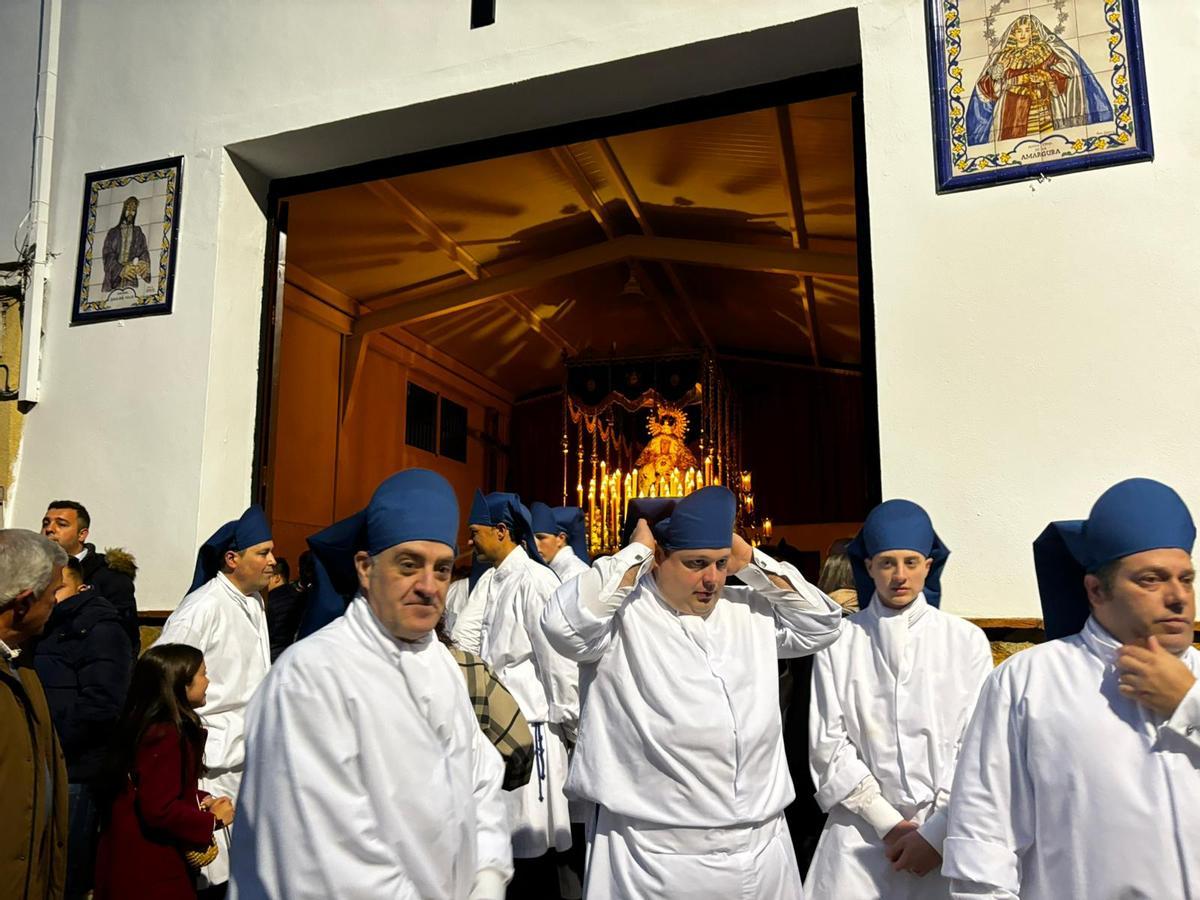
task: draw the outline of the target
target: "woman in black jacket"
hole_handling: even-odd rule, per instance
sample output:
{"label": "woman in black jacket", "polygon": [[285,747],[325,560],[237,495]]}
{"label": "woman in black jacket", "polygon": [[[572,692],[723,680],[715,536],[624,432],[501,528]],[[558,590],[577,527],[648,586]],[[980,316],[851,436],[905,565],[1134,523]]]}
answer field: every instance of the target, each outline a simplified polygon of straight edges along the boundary
{"label": "woman in black jacket", "polygon": [[71,557],[63,574],[63,586],[56,595],[57,603],[34,653],[34,663],[46,695],[51,714],[65,756],[68,774],[69,818],[66,900],[85,896],[91,882],[98,823],[92,783],[100,775],[110,736],[117,722],[126,697],[132,665],[128,638],[118,612],[105,598],[83,584],[80,562]]}

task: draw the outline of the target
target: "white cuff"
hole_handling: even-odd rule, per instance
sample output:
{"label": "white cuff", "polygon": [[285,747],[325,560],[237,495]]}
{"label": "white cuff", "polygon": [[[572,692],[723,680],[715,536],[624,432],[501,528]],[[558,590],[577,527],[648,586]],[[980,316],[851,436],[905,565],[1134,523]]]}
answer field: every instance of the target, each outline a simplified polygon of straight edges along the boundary
{"label": "white cuff", "polygon": [[1198,678],[1171,716],[1163,726],[1178,734],[1194,745],[1200,746],[1200,680]]}
{"label": "white cuff", "polygon": [[946,836],[948,824],[948,817],[947,808],[943,806],[933,811],[922,825],[918,829],[918,833],[941,855]]}
{"label": "white cuff", "polygon": [[792,583],[793,574],[778,562],[755,548],[752,552],[751,562],[735,574],[747,586],[757,591],[765,593],[773,592],[777,594],[784,593],[796,593],[796,585],[788,589],[782,589],[771,580],[769,576],[775,576]]}
{"label": "white cuff", "polygon": [[477,871],[469,896],[469,900],[505,900],[506,888],[509,879],[502,871],[492,868],[485,868]]}
{"label": "white cuff", "polygon": [[850,812],[859,815],[876,831],[878,837],[882,839],[897,825],[906,819],[883,797],[877,780],[872,775],[867,775],[850,794],[841,801],[841,805]]}
{"label": "white cuff", "polygon": [[878,795],[863,807],[860,814],[875,831],[878,837],[882,839],[898,825],[905,820],[903,815],[898,812],[889,802],[880,795]]}

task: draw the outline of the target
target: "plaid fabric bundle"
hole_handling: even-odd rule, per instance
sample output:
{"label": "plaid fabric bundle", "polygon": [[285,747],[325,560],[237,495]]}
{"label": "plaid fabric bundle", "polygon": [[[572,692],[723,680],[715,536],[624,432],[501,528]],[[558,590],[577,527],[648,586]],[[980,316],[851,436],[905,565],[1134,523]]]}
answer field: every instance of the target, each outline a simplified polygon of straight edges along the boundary
{"label": "plaid fabric bundle", "polygon": [[530,729],[515,700],[479,657],[455,646],[448,646],[462,671],[474,709],[484,735],[493,743],[505,762],[504,790],[511,791],[526,785],[529,781],[534,761],[534,742]]}

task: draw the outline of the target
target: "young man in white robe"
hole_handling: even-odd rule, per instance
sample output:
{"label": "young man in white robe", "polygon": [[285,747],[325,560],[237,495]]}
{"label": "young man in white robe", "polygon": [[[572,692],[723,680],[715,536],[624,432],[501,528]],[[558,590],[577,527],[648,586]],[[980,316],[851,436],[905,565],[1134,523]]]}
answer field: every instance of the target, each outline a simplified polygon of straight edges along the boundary
{"label": "young man in white robe", "polygon": [[[641,519],[627,548],[558,589],[543,618],[543,628],[559,651],[579,662],[586,686],[579,738],[568,781],[569,794],[597,805],[591,830],[585,896],[591,898],[722,900],[733,897],[793,900],[804,895],[783,811],[794,796],[783,748],[776,659],[813,653],[836,639],[842,610],[790,566],[775,562],[734,534],[735,498],[725,487],[708,487],[681,500],[653,530]],[[743,584],[725,585],[733,573]]]}
{"label": "young man in white robe", "polygon": [[1140,477],[1116,484],[1096,500],[1088,519],[1053,522],[1034,543],[1034,557],[1048,642],[1010,657],[988,678],[964,742],[952,797],[943,871],[952,881],[952,896],[964,900],[1061,900],[1065,898],[1149,898],[1200,898],[1200,654],[1192,647],[1195,625],[1195,572],[1190,558],[1196,530],[1187,507],[1171,487]]}
{"label": "young man in white robe", "polygon": [[925,510],[909,500],[889,500],[871,511],[858,535],[848,547],[861,610],[845,621],[840,639],[814,658],[809,727],[809,761],[818,803],[829,815],[804,884],[810,897],[851,898],[883,897],[895,900],[949,898],[949,883],[939,874],[947,811],[959,747],[983,683],[993,666],[989,640],[977,626],[940,611],[941,574],[950,552],[939,539]]}
{"label": "young man in white robe", "polygon": [[591,562],[587,547],[586,524],[582,511],[577,507],[562,507],[552,508],[540,502],[535,502],[530,506],[532,526],[538,551],[563,584],[589,569]]}
{"label": "young man in white robe", "polygon": [[[197,710],[207,731],[204,760],[207,770],[198,787],[214,796],[228,796],[236,804],[244,766],[245,708],[270,669],[270,647],[263,595],[274,572],[273,542],[263,509],[251,505],[240,518],[221,527],[199,549],[194,578],[189,592],[168,618],[156,644],[176,643],[190,645],[203,652],[210,681],[205,704]],[[200,870],[199,883],[202,889],[217,888],[228,881],[230,857],[229,828],[215,834],[219,852],[215,861]]]}
{"label": "young man in white robe", "polygon": [[318,591],[356,595],[342,616],[284,653],[253,702],[248,714],[247,765],[234,836],[232,895],[233,900],[377,900],[502,900],[512,869],[502,785],[504,770],[502,759],[480,729],[455,659],[435,636],[453,566],[459,519],[454,490],[440,474],[413,468],[393,475],[379,486],[366,509],[310,538],[318,569]]}
{"label": "young man in white robe", "polygon": [[568,802],[563,790],[567,769],[566,737],[575,733],[578,720],[578,666],[555,652],[538,625],[546,602],[560,584],[557,576],[542,560],[535,545],[530,514],[514,493],[477,494],[468,520],[472,546],[478,560],[489,564],[472,590],[469,604],[482,603],[483,614],[480,632],[480,655],[517,701],[534,734],[536,753],[535,774],[524,788],[506,793],[517,870],[514,889],[534,890],[533,881],[554,891],[559,860],[547,852],[565,853],[572,846]]}

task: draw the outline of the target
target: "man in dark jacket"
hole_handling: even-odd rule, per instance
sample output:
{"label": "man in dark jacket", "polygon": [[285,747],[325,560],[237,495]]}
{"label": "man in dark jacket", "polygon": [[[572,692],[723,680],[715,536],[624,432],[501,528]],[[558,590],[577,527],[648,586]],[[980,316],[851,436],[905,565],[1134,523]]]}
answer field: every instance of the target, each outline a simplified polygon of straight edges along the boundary
{"label": "man in dark jacket", "polygon": [[42,533],[63,548],[70,555],[82,563],[84,582],[94,588],[116,609],[131,646],[132,658],[136,659],[141,649],[134,585],[137,567],[132,555],[120,548],[109,548],[101,555],[92,543],[85,543],[92,522],[88,510],[80,503],[69,500],[55,500],[50,503],[42,522]]}
{"label": "man in dark jacket", "polygon": [[128,640],[116,610],[97,590],[83,584],[82,565],[72,556],[63,571],[63,586],[56,592],[56,606],[34,651],[34,662],[66,760],[68,777],[69,822],[66,900],[85,897],[91,883],[98,822],[93,783],[100,776],[110,734],[117,723],[126,696],[132,665]]}
{"label": "man in dark jacket", "polygon": [[0,782],[0,896],[8,900],[57,900],[63,896],[67,821],[67,779],[62,755],[41,684],[33,667],[28,647],[42,630],[52,611],[66,556],[63,549],[32,531],[0,529]]}

